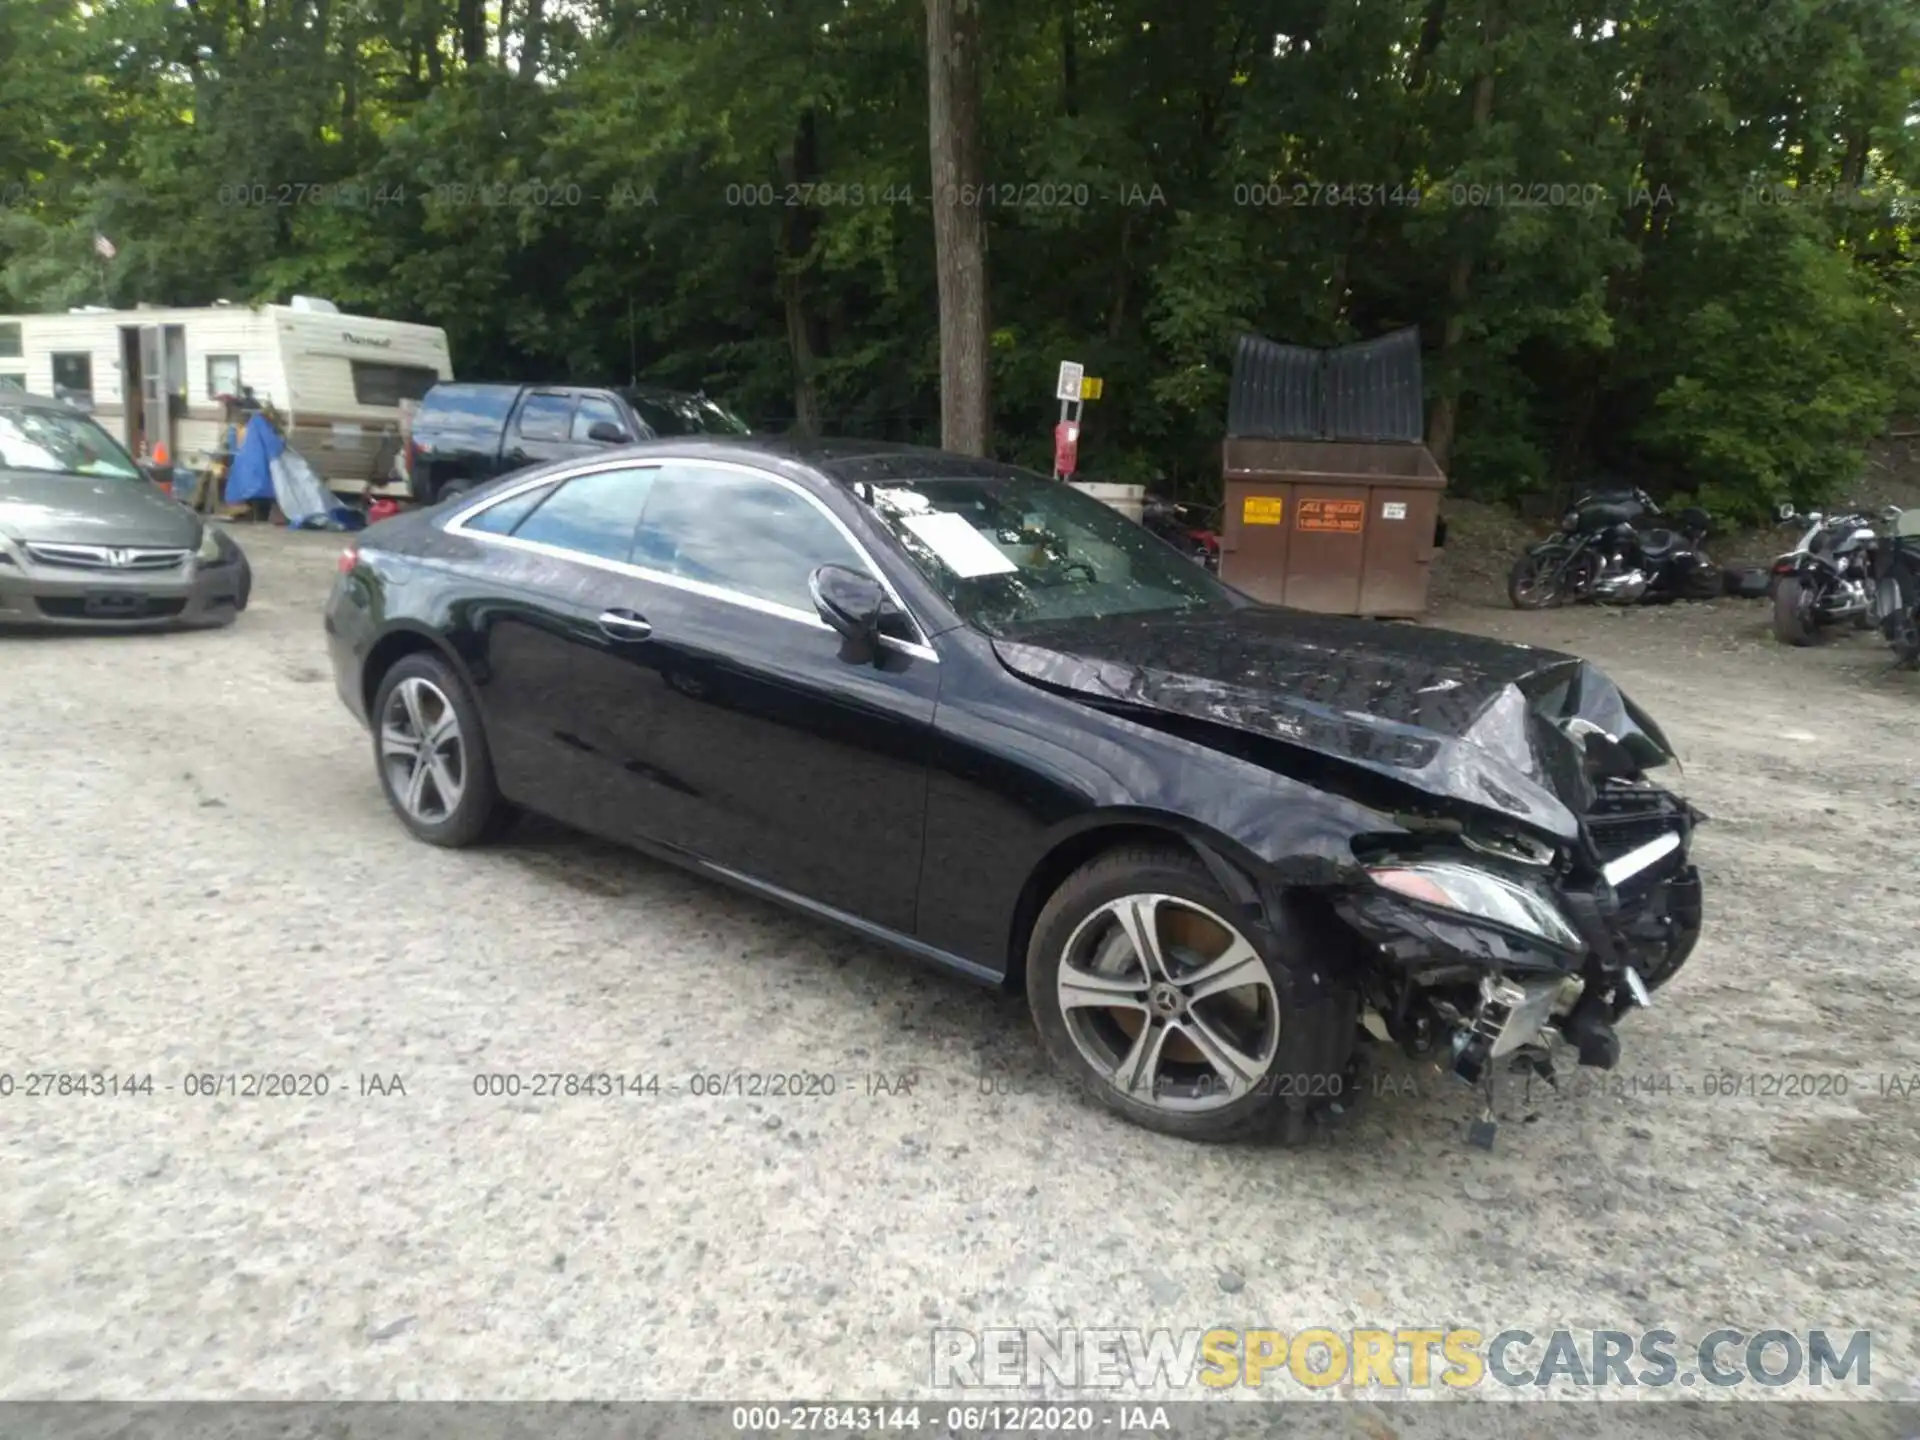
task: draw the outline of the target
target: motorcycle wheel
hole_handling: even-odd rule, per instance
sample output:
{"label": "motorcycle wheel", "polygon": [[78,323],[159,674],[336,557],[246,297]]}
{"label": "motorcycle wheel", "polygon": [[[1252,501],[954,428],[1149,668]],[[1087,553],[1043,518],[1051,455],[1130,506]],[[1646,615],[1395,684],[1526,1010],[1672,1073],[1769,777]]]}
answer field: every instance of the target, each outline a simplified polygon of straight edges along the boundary
{"label": "motorcycle wheel", "polygon": [[1529,552],[1518,558],[1510,570],[1507,587],[1510,603],[1518,610],[1539,610],[1558,604],[1562,599],[1561,582],[1564,572],[1564,566],[1552,566],[1552,581],[1542,576],[1550,558]]}
{"label": "motorcycle wheel", "polygon": [[1795,576],[1780,577],[1774,592],[1772,632],[1780,643],[1796,647],[1811,646],[1817,642],[1818,630],[1811,618],[1811,603],[1804,584]]}

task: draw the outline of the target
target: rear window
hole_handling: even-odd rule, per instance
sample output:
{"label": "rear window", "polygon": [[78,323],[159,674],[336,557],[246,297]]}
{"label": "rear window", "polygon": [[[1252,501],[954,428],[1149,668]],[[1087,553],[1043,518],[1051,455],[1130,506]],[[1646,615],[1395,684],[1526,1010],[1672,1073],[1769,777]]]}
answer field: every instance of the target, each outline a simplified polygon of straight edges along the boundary
{"label": "rear window", "polygon": [[424,398],[414,422],[415,431],[435,426],[498,430],[503,426],[519,392],[518,386],[462,383],[439,383]]}
{"label": "rear window", "polygon": [[402,399],[419,400],[438,384],[440,376],[433,368],[380,362],[353,360],[351,364],[356,402],[363,405],[397,407]]}

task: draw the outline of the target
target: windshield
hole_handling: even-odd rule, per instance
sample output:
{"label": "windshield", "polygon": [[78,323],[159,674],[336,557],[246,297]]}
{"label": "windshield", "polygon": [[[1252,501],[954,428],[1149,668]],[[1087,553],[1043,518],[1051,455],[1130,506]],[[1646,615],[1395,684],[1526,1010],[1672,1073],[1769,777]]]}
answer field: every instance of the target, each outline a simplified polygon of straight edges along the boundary
{"label": "windshield", "polygon": [[703,396],[656,395],[628,395],[629,402],[640,417],[659,437],[704,434],[749,434],[749,426],[717,403]]}
{"label": "windshield", "polygon": [[1236,608],[1247,603],[1190,560],[1117,511],[1059,481],[1018,473],[905,481],[874,486],[873,507],[917,565],[967,621],[990,634],[1005,634],[1032,623],[1148,613]]}
{"label": "windshield", "polygon": [[61,473],[80,476],[142,479],[134,462],[118,444],[93,421],[77,413],[38,408],[32,409],[0,409],[0,468]]}

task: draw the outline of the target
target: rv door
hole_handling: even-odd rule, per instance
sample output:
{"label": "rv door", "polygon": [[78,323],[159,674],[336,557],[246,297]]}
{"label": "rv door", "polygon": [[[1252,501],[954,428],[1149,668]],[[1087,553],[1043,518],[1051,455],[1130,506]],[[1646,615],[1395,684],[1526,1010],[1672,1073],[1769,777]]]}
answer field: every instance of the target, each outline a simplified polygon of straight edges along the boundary
{"label": "rv door", "polygon": [[148,445],[154,447],[164,444],[168,447],[167,463],[173,463],[175,458],[171,453],[171,397],[174,389],[168,371],[168,347],[165,342],[165,329],[159,325],[141,325],[140,330],[141,384],[141,431]]}

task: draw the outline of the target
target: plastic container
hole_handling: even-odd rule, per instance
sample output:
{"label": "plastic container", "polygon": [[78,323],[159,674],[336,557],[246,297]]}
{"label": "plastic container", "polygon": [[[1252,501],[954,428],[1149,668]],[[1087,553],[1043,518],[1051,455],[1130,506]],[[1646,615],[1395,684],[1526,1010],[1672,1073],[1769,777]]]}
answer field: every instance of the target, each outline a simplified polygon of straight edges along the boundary
{"label": "plastic container", "polygon": [[1073,488],[1115,509],[1136,523],[1143,521],[1147,487],[1143,485],[1130,485],[1101,482],[1068,481]]}
{"label": "plastic container", "polygon": [[1447,480],[1423,444],[1276,440],[1235,437],[1225,441],[1221,579],[1259,600],[1315,612],[1398,618],[1418,617],[1426,611],[1430,569],[1442,535],[1437,510]]}

